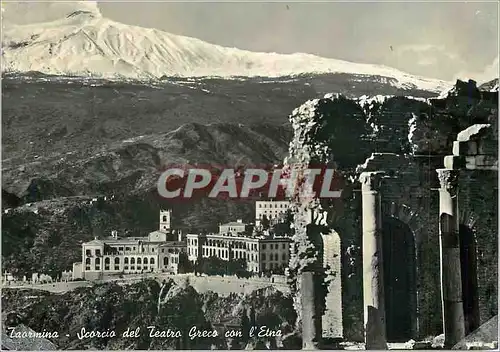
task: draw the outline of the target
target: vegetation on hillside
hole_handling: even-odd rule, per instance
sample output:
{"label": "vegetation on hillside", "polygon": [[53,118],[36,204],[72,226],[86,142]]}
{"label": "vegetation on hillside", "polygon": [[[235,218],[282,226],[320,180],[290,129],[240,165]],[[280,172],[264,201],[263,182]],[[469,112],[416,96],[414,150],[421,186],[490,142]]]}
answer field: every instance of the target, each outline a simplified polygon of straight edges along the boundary
{"label": "vegetation on hillside", "polygon": [[[23,324],[38,332],[44,331],[58,331],[60,337],[52,341],[61,349],[152,349],[156,350],[175,349],[226,349],[229,342],[237,349],[243,349],[248,341],[255,345],[272,341],[277,346],[276,337],[246,338],[233,340],[224,338],[224,332],[229,329],[240,330],[247,315],[248,321],[243,327],[247,330],[249,322],[256,326],[265,326],[275,330],[281,330],[283,335],[291,333],[295,316],[290,298],[271,288],[257,290],[245,296],[233,294],[227,297],[222,297],[212,292],[202,294],[198,293],[189,285],[177,285],[172,281],[166,282],[162,293],[160,284],[152,280],[144,280],[137,283],[123,286],[113,283],[97,284],[92,287],[81,288],[62,294],[53,294],[36,291],[4,290],[2,297],[3,313],[16,314],[15,324]],[[83,327],[86,331],[116,332],[116,337],[78,339],[77,333],[81,335]],[[189,339],[189,332],[195,326],[198,330],[217,331],[219,336]],[[139,327],[141,336],[135,338],[125,338],[121,335],[126,331],[135,331]],[[173,333],[179,330],[183,337],[160,337],[160,332],[169,330]],[[149,337],[152,325],[158,333],[158,337]],[[162,302],[158,311],[158,299]]]}

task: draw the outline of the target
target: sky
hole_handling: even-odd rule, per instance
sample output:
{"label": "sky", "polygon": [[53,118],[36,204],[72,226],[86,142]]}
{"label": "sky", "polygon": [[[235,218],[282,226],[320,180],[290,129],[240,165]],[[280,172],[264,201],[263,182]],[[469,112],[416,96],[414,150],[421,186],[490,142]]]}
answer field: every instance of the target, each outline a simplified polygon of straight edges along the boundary
{"label": "sky", "polygon": [[[479,81],[484,81],[498,76],[499,6],[497,2],[339,2],[281,2],[267,3],[254,1],[240,2],[131,2],[109,1],[96,4],[105,17],[127,24],[156,28],[172,33],[194,37],[220,45],[255,51],[286,53],[304,52],[326,57],[356,62],[387,65],[413,74],[447,80],[471,77]],[[4,17],[15,23],[30,23],[56,19],[65,15],[76,4],[59,2],[55,3],[30,3],[28,7],[13,3],[4,4]]]}

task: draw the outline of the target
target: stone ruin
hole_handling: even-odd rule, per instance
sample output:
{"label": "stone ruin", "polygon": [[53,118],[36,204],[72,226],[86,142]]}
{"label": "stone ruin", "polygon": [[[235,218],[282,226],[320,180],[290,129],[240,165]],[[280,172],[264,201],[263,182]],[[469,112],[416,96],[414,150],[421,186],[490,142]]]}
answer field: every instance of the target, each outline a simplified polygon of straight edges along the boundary
{"label": "stone ruin", "polygon": [[[404,342],[445,333],[445,347],[451,347],[489,318],[497,314],[497,244],[498,92],[479,91],[474,81],[457,81],[455,87],[438,98],[418,99],[407,97],[365,97],[355,100],[332,94],[305,103],[291,114],[290,119],[294,132],[284,167],[300,172],[315,164],[326,164],[336,168],[345,181],[342,198],[327,201],[295,195],[292,208],[294,215],[294,246],[290,263],[290,282],[298,317],[297,329],[302,331],[303,349],[325,348],[324,337],[342,337],[351,341],[364,341],[366,349],[386,349],[388,342]],[[337,253],[329,247],[339,238]],[[331,308],[341,305],[342,313]],[[338,254],[337,266],[331,256]]]}

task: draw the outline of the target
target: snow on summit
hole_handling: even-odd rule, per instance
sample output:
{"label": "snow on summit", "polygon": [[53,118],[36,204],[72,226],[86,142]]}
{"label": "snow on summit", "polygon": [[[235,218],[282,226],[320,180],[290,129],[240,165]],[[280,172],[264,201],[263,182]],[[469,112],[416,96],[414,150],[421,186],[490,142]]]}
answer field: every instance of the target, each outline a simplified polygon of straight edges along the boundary
{"label": "snow on summit", "polygon": [[354,63],[300,53],[292,54],[260,53],[215,45],[193,38],[171,34],[159,30],[128,25],[116,22],[103,17],[96,6],[87,6],[71,12],[59,19],[41,23],[22,25],[11,24],[4,26],[2,39],[3,53],[3,61],[2,72],[15,72],[38,71],[49,74],[68,74],[109,78],[126,78],[143,79],[158,78],[164,76],[219,76],[223,77],[238,76],[259,76],[274,77],[294,75],[305,73],[344,73],[382,76],[388,78],[391,84],[405,88],[418,88],[430,91],[441,91],[450,85],[448,82],[418,77],[384,66]]}

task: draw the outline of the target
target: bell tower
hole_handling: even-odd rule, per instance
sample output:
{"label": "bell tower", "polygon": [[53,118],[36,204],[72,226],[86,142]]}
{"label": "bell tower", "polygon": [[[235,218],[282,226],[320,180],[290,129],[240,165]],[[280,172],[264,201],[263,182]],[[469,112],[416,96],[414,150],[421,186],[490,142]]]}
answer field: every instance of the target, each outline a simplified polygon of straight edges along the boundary
{"label": "bell tower", "polygon": [[171,228],[171,210],[160,210],[160,220],[159,225],[160,223],[159,230],[161,232],[170,232]]}

